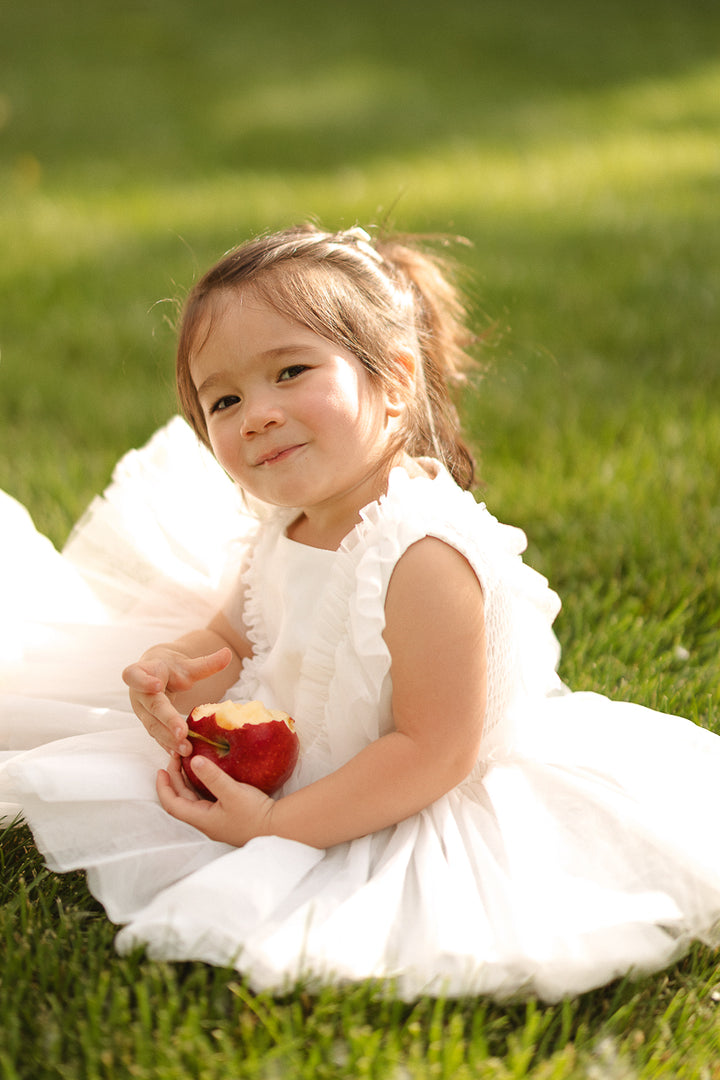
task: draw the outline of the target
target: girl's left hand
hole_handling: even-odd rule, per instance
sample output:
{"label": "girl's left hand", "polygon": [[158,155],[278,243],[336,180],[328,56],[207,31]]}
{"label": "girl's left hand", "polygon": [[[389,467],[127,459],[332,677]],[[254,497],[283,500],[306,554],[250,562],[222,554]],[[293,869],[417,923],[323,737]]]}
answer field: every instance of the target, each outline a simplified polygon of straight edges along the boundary
{"label": "girl's left hand", "polygon": [[274,800],[253,786],[237,782],[211,761],[197,755],[193,765],[202,776],[202,781],[217,799],[216,803],[201,797],[191,785],[181,767],[179,754],[173,754],[167,769],[158,772],[157,791],[161,805],[172,816],[198,829],[211,839],[240,847],[256,836],[270,834],[269,826]]}

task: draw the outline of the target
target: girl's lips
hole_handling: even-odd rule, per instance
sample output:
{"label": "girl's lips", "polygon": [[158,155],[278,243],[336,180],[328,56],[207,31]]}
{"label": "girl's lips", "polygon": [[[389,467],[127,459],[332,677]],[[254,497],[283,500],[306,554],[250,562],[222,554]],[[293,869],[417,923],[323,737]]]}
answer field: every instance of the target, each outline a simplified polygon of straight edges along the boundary
{"label": "girl's lips", "polygon": [[293,445],[268,452],[259,458],[256,463],[256,467],[264,465],[271,465],[286,459],[290,455],[297,450],[301,449],[303,444],[293,444]]}

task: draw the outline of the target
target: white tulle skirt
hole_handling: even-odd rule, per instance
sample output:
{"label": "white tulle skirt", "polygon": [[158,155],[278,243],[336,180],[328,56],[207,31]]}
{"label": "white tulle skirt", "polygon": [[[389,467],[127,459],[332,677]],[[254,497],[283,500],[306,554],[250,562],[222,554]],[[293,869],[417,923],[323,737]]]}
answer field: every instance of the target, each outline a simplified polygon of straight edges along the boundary
{"label": "white tulle skirt", "polygon": [[685,720],[584,692],[542,699],[520,720],[512,750],[495,753],[480,783],[465,784],[395,828],[324,851],[278,838],[258,838],[239,850],[213,841],[164,813],[155,796],[155,774],[166,758],[131,714],[119,672],[149,644],[199,625],[217,608],[236,569],[252,519],[224,475],[178,419],[119,464],[110,490],[91,507],[61,556],[35,531],[23,508],[5,496],[0,504],[4,609],[0,701],[0,803],[9,817],[21,811],[52,870],[86,869],[89,885],[119,929],[119,950],[145,945],[151,957],[236,965],[256,989],[287,990],[296,980],[334,982],[390,978],[398,995],[488,993],[501,998],[532,992],[550,1001],[604,984],[618,975],[656,971],[683,954],[694,939],[717,945],[720,914],[720,842],[715,828],[720,739]]}

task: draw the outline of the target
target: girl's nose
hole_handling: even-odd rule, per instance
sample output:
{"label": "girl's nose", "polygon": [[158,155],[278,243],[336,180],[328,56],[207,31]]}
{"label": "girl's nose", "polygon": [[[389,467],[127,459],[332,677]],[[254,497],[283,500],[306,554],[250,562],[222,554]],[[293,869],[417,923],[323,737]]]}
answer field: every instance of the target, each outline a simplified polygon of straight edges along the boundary
{"label": "girl's nose", "polygon": [[267,428],[281,424],[283,419],[281,410],[264,395],[257,395],[250,399],[246,399],[243,406],[241,426],[243,436],[247,438],[265,431]]}

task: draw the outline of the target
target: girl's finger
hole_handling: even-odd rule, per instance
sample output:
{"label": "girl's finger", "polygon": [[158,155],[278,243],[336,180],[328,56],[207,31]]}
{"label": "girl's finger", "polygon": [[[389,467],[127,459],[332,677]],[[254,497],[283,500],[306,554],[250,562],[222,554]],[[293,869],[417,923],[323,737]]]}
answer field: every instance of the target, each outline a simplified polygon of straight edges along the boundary
{"label": "girl's finger", "polygon": [[191,753],[191,747],[187,739],[187,723],[174,708],[165,695],[135,697],[133,701],[134,710],[150,735],[169,752],[179,751],[184,755]]}
{"label": "girl's finger", "polygon": [[237,783],[222,769],[216,764],[205,756],[197,755],[193,760],[193,770],[202,778],[202,782],[217,800],[221,802],[224,795],[231,796],[237,787]]}
{"label": "girl's finger", "polygon": [[148,710],[177,740],[183,739],[187,734],[187,721],[177,710],[165,694],[160,694],[149,699]]}
{"label": "girl's finger", "polygon": [[165,684],[159,674],[138,663],[134,663],[126,667],[122,673],[122,679],[130,688],[140,693],[153,694],[161,692],[164,688]]}
{"label": "girl's finger", "polygon": [[175,793],[181,797],[189,801],[196,802],[200,800],[200,796],[189,782],[181,765],[181,760],[179,754],[172,754],[166,770]]}
{"label": "girl's finger", "polygon": [[177,741],[164,725],[163,725],[147,710],[136,704],[134,711],[150,736],[165,750],[170,754],[176,750],[177,745]]}
{"label": "girl's finger", "polygon": [[187,674],[192,682],[200,681],[223,670],[230,664],[233,655],[230,647],[224,647],[214,653],[196,658],[189,659],[187,663]]}
{"label": "girl's finger", "polygon": [[206,814],[216,805],[204,799],[197,798],[193,799],[186,794],[179,794],[175,789],[172,778],[167,770],[160,770],[157,775],[156,786],[157,794],[160,802],[165,811],[175,818],[200,829],[206,821]]}

